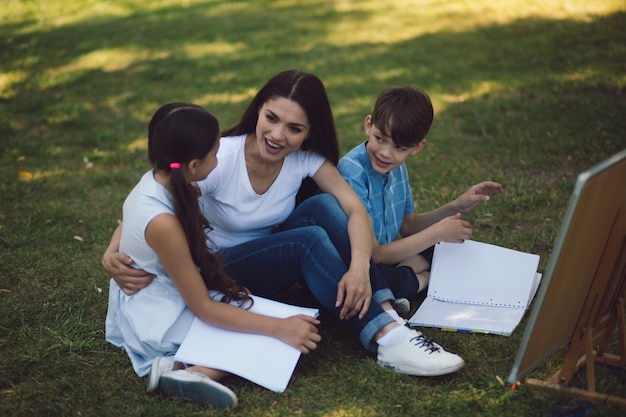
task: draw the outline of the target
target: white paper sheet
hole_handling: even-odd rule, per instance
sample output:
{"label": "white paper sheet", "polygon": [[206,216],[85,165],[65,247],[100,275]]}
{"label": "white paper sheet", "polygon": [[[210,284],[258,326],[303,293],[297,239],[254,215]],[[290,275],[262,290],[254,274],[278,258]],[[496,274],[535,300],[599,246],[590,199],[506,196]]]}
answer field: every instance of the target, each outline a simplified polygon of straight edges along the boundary
{"label": "white paper sheet", "polygon": [[[290,380],[301,353],[297,350],[277,339],[271,337],[226,330],[209,325],[194,317],[191,328],[175,356],[176,360],[185,363],[205,366],[211,368],[223,370],[242,377],[275,392],[284,392]],[[249,311],[256,313],[280,318],[284,318],[299,314],[303,314],[315,317],[320,313],[317,309],[293,306],[253,295],[254,305]]]}

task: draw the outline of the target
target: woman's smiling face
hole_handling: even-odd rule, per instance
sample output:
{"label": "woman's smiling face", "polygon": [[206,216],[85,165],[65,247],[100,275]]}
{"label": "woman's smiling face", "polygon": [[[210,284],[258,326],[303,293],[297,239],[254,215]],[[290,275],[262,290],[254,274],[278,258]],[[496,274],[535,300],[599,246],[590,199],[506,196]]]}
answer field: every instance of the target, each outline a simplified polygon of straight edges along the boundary
{"label": "woman's smiling face", "polygon": [[279,97],[268,100],[259,110],[256,131],[257,146],[262,157],[267,160],[282,160],[288,155],[298,150],[304,141],[308,139],[309,134],[311,127],[304,109],[296,102],[283,97]]}

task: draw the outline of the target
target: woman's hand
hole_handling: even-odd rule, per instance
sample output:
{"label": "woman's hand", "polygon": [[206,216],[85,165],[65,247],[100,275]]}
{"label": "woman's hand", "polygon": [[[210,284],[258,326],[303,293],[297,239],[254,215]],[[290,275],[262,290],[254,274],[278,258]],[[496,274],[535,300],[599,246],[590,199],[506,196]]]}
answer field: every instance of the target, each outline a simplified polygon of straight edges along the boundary
{"label": "woman's hand", "polygon": [[342,307],[338,317],[341,319],[350,319],[358,314],[359,318],[363,318],[367,312],[371,304],[372,291],[368,267],[365,271],[357,272],[354,271],[355,267],[351,267],[339,282],[337,294],[336,307]]}
{"label": "woman's hand", "polygon": [[143,270],[132,268],[134,262],[130,257],[118,252],[105,252],[102,259],[102,265],[107,272],[116,282],[125,294],[132,295],[149,285],[155,276]]}

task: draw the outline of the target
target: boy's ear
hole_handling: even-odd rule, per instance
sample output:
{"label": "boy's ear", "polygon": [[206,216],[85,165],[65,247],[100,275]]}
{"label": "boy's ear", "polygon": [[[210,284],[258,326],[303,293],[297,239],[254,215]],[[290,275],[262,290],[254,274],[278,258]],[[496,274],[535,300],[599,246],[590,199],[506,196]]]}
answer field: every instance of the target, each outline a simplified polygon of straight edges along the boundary
{"label": "boy's ear", "polygon": [[367,115],[365,118],[364,123],[364,129],[367,136],[369,136],[371,128],[372,128],[371,115]]}
{"label": "boy's ear", "polygon": [[410,151],[410,155],[412,155],[412,156],[416,155],[422,150],[426,143],[426,141],[427,140],[423,139]]}

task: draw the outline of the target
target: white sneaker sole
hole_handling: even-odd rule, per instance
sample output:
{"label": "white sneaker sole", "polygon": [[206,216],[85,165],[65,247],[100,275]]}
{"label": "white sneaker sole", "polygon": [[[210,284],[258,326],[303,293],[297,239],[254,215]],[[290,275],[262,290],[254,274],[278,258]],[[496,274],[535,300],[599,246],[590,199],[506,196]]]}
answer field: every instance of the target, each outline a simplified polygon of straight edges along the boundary
{"label": "white sneaker sole", "polygon": [[160,391],[165,395],[189,400],[208,406],[215,406],[224,408],[237,406],[237,398],[235,394],[225,386],[208,378],[203,378],[198,375],[184,371],[174,371],[163,374],[159,382]]}
{"label": "white sneaker sole", "polygon": [[465,366],[465,362],[463,361],[458,364],[450,366],[445,368],[441,368],[429,370],[421,369],[411,367],[394,365],[390,363],[378,360],[378,364],[385,368],[392,370],[398,373],[406,374],[414,376],[437,376],[446,375],[457,371],[461,369]]}

